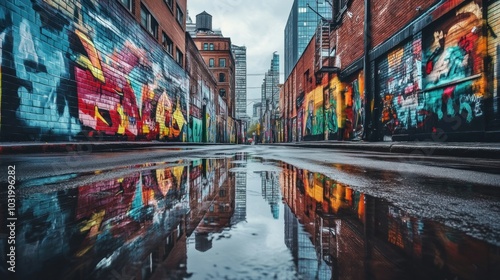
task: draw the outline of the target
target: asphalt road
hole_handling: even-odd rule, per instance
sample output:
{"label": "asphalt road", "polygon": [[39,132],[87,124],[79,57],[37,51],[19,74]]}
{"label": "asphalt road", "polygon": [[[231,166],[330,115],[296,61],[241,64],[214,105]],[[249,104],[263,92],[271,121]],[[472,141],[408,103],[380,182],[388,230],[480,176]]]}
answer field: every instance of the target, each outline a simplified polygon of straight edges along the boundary
{"label": "asphalt road", "polygon": [[496,160],[468,158],[436,157],[325,149],[314,149],[257,145],[231,146],[202,146],[155,148],[144,148],[108,153],[90,153],[86,152],[18,155],[2,155],[0,177],[3,182],[7,181],[8,166],[15,165],[17,190],[18,196],[49,192],[77,187],[86,184],[120,176],[143,169],[183,164],[189,164],[190,160],[205,158],[231,157],[237,153],[247,153],[255,159],[260,160],[272,171],[283,162],[311,171],[321,173],[356,190],[366,194],[385,199],[415,216],[441,222],[450,227],[459,229],[474,237],[500,245],[500,162]]}

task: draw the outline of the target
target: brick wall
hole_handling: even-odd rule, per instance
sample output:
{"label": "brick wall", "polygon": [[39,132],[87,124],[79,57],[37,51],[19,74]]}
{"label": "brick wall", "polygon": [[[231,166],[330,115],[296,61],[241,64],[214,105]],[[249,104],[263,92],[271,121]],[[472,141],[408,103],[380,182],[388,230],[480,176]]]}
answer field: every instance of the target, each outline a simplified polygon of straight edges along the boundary
{"label": "brick wall", "polygon": [[[190,89],[189,93],[190,99],[190,115],[189,128],[190,130],[188,142],[207,142],[209,138],[209,133],[215,133],[215,131],[209,132],[210,125],[211,121],[215,125],[215,114],[211,114],[208,112],[214,112],[217,105],[217,99],[213,98],[214,94],[217,90],[217,83],[212,73],[205,62],[192,38],[186,33],[186,70],[188,74],[190,82]],[[205,99],[205,108],[203,108],[204,101]]]}
{"label": "brick wall", "polygon": [[135,21],[133,16],[116,0],[94,1],[51,1],[9,0],[0,2],[1,87],[0,91],[1,101],[0,140],[5,141],[34,140],[48,141],[81,139],[92,140],[96,136],[118,139],[138,140],[145,139],[159,139],[173,141],[186,141],[186,128],[188,81],[184,71],[150,34]]}
{"label": "brick wall", "polygon": [[371,3],[371,23],[372,47],[375,47],[388,39],[393,35],[404,27],[414,19],[438,2],[437,0],[377,0]]}
{"label": "brick wall", "polygon": [[331,33],[332,42],[336,45],[336,66],[343,69],[351,64],[355,61],[363,56],[364,42],[364,0],[353,0],[348,10],[350,14],[344,13],[342,18],[342,22],[338,28]]}

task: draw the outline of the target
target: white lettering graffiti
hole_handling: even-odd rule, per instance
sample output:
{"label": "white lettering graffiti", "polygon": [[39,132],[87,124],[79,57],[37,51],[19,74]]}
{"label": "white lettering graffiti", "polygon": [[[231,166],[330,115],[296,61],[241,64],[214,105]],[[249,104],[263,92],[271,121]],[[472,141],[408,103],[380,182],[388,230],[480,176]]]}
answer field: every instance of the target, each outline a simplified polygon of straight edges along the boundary
{"label": "white lettering graffiti", "polygon": [[475,104],[474,109],[474,113],[476,117],[482,116],[483,113],[481,107],[481,97],[478,96],[474,94],[470,94],[468,95],[464,95],[460,96],[460,98],[461,108],[464,103],[469,105],[474,103]]}

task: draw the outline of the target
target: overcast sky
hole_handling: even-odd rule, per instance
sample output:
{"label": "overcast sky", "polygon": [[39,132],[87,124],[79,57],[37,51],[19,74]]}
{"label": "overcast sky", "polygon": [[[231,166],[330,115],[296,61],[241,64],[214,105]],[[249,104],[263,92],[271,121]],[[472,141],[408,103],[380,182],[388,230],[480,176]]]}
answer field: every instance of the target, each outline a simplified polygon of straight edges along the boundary
{"label": "overcast sky", "polygon": [[[251,109],[254,102],[259,102],[255,99],[260,99],[261,92],[260,87],[264,78],[264,74],[270,67],[273,52],[277,51],[280,57],[280,72],[283,73],[284,66],[284,30],[293,1],[294,0],[213,0],[209,1],[205,0],[187,0],[189,15],[195,23],[196,15],[204,11],[212,15],[212,29],[220,29],[225,37],[230,37],[232,44],[247,47],[247,73],[249,74],[247,78],[247,114],[251,116]],[[284,82],[282,73],[280,83]]]}

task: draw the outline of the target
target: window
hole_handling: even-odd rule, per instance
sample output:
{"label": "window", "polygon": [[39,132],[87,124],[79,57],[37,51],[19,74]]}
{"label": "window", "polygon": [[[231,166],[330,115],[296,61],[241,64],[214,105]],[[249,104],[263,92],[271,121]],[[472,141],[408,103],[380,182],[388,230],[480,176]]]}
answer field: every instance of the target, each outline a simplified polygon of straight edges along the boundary
{"label": "window", "polygon": [[183,54],[177,47],[176,52],[176,59],[177,63],[181,66],[183,66]]}
{"label": "window", "polygon": [[208,43],[204,43],[203,46],[203,50],[208,50]]}
{"label": "window", "polygon": [[168,5],[171,10],[173,6],[173,0],[164,0],[164,2]]}
{"label": "window", "polygon": [[133,8],[133,0],[120,0],[123,5],[130,11],[132,12]]}
{"label": "window", "polygon": [[158,23],[144,5],[141,4],[141,25],[147,29],[155,38],[158,38]]}
{"label": "window", "polygon": [[173,55],[173,43],[171,39],[169,38],[165,32],[163,32],[163,39],[162,44],[166,51],[171,55]]}
{"label": "window", "polygon": [[225,97],[226,93],[226,90],[222,88],[223,89],[219,89],[219,94],[221,97]]}
{"label": "window", "polygon": [[178,22],[182,25],[184,24],[184,14],[182,10],[178,4],[177,5],[177,10],[176,17]]}
{"label": "window", "polygon": [[219,82],[225,82],[225,74],[223,73],[219,73]]}
{"label": "window", "polygon": [[214,58],[210,58],[209,61],[209,67],[214,67]]}
{"label": "window", "polygon": [[219,67],[226,67],[226,59],[224,58],[220,58],[219,61]]}
{"label": "window", "polygon": [[219,197],[225,197],[226,195],[226,191],[223,189],[222,188],[219,192]]}
{"label": "window", "polygon": [[212,43],[210,43],[210,50],[214,50],[214,44]]}

